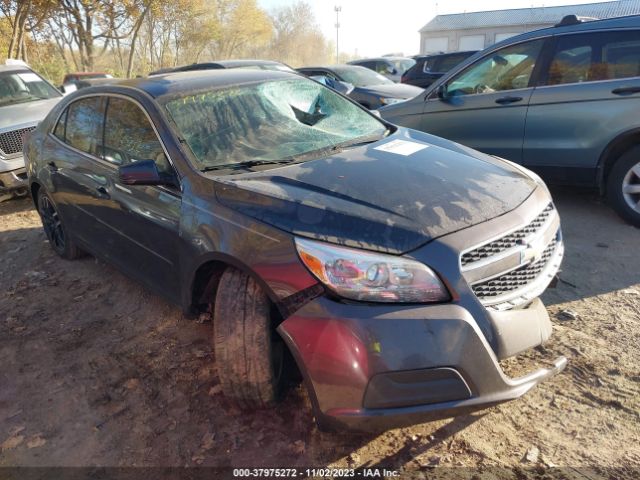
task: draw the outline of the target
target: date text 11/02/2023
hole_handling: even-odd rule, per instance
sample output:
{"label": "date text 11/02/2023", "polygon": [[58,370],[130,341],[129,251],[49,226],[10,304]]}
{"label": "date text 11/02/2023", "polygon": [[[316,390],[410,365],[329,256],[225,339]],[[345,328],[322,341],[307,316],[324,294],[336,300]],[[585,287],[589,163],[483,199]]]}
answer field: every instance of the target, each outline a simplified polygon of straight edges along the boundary
{"label": "date text 11/02/2023", "polygon": [[336,468],[253,468],[242,468],[233,470],[233,478],[306,478],[310,477],[314,478],[318,477],[325,478],[398,478],[400,473],[396,470],[392,470],[384,468],[366,468],[360,469]]}

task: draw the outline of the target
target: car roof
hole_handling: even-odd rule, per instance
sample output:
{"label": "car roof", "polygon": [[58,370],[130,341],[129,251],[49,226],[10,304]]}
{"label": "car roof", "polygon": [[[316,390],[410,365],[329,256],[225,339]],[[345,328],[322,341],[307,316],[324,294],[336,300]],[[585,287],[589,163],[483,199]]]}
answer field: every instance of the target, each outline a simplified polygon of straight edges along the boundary
{"label": "car roof", "polygon": [[0,65],[0,72],[11,71],[25,71],[23,70],[34,71],[29,68],[29,67],[25,65],[16,64],[14,65]]}
{"label": "car roof", "polygon": [[439,53],[420,55],[414,57],[414,59],[419,60],[431,58],[442,57],[456,55],[465,54],[472,55],[478,52],[478,50],[465,50],[463,51],[457,51],[453,52]]}
{"label": "car roof", "polygon": [[215,62],[227,68],[232,68],[237,67],[259,65],[285,65],[280,62],[269,60],[242,59],[241,59],[239,60],[223,60]]}
{"label": "car roof", "polygon": [[303,70],[322,69],[331,71],[337,69],[363,69],[370,70],[359,65],[351,64],[335,64],[333,65],[324,65],[306,66],[298,68],[297,70]]}
{"label": "car roof", "polygon": [[497,46],[508,45],[515,42],[551,35],[555,35],[568,33],[630,28],[640,28],[640,15],[632,15],[628,16],[596,20],[591,20],[570,24],[553,26],[524,33],[516,36],[510,37],[490,47],[493,50]]}
{"label": "car roof", "polygon": [[373,57],[354,60],[348,63],[362,62],[369,61],[393,60],[400,60],[411,59],[410,57],[396,56],[383,56],[379,57]]}
{"label": "car roof", "polygon": [[163,73],[185,71],[191,71],[213,69],[236,68],[256,66],[281,66],[291,68],[285,64],[280,62],[269,60],[243,59],[232,59],[230,60],[224,60],[189,64],[175,67],[167,67],[156,70],[149,73],[149,76],[155,76]]}
{"label": "car roof", "polygon": [[119,80],[105,84],[80,90],[81,92],[106,93],[111,92],[113,87],[122,87],[135,89],[143,92],[155,98],[166,96],[185,94],[206,89],[255,83],[266,81],[300,77],[294,73],[282,71],[270,70],[230,69],[218,69],[216,70],[199,70],[184,72],[173,72],[156,75],[151,77]]}

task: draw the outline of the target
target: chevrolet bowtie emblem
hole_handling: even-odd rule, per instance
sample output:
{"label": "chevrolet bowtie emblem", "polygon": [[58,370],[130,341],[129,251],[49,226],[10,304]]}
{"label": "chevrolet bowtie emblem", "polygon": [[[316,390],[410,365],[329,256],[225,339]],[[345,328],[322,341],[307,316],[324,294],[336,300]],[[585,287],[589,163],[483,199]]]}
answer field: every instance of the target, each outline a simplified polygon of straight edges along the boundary
{"label": "chevrolet bowtie emblem", "polygon": [[544,249],[540,246],[527,243],[525,249],[520,252],[520,262],[522,265],[530,263],[536,262],[541,259]]}

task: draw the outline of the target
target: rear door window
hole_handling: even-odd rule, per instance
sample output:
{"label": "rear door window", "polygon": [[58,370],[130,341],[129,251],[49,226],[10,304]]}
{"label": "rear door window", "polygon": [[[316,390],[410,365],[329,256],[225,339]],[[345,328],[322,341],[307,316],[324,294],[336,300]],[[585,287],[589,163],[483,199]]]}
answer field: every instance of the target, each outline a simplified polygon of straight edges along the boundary
{"label": "rear door window", "polygon": [[[64,135],[64,141],[71,146],[81,151],[95,156],[99,156],[102,137],[104,114],[104,98],[97,96],[77,100],[69,106],[66,115],[66,127]],[[58,135],[57,128],[55,134]]]}
{"label": "rear door window", "polygon": [[618,79],[640,76],[640,31],[608,32],[568,35],[559,38],[547,73],[546,85],[556,85]]}
{"label": "rear door window", "polygon": [[442,73],[446,73],[458,64],[464,57],[457,55],[448,55],[440,58],[435,67],[437,72]]}

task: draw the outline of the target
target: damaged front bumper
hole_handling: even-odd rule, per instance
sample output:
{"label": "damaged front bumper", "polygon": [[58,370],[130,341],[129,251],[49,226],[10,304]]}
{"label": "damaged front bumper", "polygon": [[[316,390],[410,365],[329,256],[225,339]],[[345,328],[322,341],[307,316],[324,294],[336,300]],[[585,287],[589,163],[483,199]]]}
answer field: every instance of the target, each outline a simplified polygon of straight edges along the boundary
{"label": "damaged front bumper", "polygon": [[[319,425],[331,429],[347,429],[359,431],[376,431],[465,414],[520,397],[540,382],[562,371],[567,363],[564,357],[556,358],[550,368],[541,368],[522,377],[513,379],[505,375],[494,352],[469,311],[457,304],[414,306],[363,305],[340,303],[325,297],[319,297],[306,305],[282,323],[277,329],[287,343],[305,377]],[[510,323],[525,322],[528,326],[523,330],[533,336],[528,342],[535,345],[547,339],[551,329],[549,318],[542,302],[536,300],[527,308],[501,312],[503,321],[508,314]],[[497,332],[501,337],[523,335],[512,329]]]}

